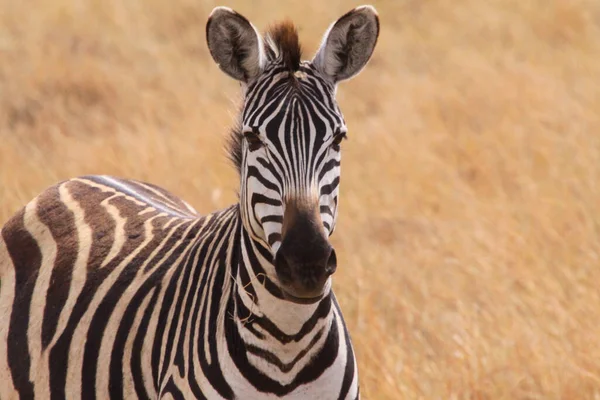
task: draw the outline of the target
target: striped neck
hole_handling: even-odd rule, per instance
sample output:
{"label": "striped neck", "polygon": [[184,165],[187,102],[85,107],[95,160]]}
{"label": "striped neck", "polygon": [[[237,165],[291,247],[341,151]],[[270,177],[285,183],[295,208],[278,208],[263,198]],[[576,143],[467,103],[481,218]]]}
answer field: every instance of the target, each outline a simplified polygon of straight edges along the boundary
{"label": "striped neck", "polygon": [[332,291],[330,287],[326,289],[326,295],[319,301],[309,304],[299,304],[284,298],[278,282],[271,252],[261,243],[252,238],[241,222],[240,225],[240,252],[235,285],[238,312],[246,313],[238,316],[241,318],[252,319],[267,317],[280,331],[287,335],[293,335],[299,332],[305,323],[316,317],[321,318],[326,317],[316,310],[327,308],[328,312],[327,316],[330,321],[332,315],[331,311]]}
{"label": "striped neck", "polygon": [[[334,298],[331,290],[319,301],[312,304],[298,304],[284,299],[276,282],[274,266],[270,260],[270,252],[252,239],[240,222],[240,244],[237,268],[233,268],[235,283],[228,309],[229,317],[226,323],[226,333],[230,347],[236,355],[236,362],[241,371],[254,371],[245,375],[248,380],[265,385],[264,389],[277,392],[278,388],[286,391],[308,379],[321,368],[326,368],[334,361],[330,353],[337,353],[339,329],[336,324]],[[334,351],[326,351],[332,344],[336,347]],[[315,362],[319,362],[319,368],[314,368]]]}

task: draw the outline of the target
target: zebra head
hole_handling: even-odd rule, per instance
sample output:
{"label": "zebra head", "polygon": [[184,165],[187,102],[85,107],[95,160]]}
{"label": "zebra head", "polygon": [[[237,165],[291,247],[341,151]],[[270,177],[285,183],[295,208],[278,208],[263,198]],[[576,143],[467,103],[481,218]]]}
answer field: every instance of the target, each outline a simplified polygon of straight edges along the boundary
{"label": "zebra head", "polygon": [[240,207],[244,227],[254,241],[269,251],[271,271],[266,272],[277,281],[285,296],[294,301],[311,301],[322,296],[330,287],[330,276],[336,269],[336,254],[328,239],[336,224],[340,175],[340,145],[347,131],[344,119],[335,98],[337,84],[359,73],[371,57],[379,32],[379,23],[375,8],[363,6],[350,11],[332,24],[325,34],[321,45],[312,61],[301,61],[301,52],[296,29],[289,21],[273,26],[263,38],[248,20],[229,8],[219,7],[212,12],[206,27],[208,44],[212,57],[224,72],[241,82],[244,100],[237,128],[233,131],[230,142],[230,153],[239,170],[241,178]]}

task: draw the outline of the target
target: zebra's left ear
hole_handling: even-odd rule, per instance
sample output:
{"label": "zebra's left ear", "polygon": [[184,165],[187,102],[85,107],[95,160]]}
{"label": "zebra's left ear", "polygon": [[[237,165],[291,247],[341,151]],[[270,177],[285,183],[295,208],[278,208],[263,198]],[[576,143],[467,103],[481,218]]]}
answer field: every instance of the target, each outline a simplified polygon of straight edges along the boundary
{"label": "zebra's left ear", "polygon": [[375,7],[365,4],[352,10],[333,23],[325,34],[322,43],[313,60],[313,65],[327,77],[335,83],[352,77],[360,72],[370,59],[376,44],[379,32],[379,19]]}

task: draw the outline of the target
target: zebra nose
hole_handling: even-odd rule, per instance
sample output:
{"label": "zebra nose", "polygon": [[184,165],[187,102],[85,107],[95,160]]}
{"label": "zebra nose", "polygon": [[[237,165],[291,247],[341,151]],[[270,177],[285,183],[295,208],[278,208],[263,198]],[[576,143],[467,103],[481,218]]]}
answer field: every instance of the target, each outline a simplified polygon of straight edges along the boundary
{"label": "zebra nose", "polygon": [[284,293],[296,298],[307,299],[320,297],[323,293],[327,280],[336,270],[337,266],[337,262],[335,250],[326,242],[319,245],[306,248],[300,248],[287,244],[285,239],[275,257],[275,268]]}

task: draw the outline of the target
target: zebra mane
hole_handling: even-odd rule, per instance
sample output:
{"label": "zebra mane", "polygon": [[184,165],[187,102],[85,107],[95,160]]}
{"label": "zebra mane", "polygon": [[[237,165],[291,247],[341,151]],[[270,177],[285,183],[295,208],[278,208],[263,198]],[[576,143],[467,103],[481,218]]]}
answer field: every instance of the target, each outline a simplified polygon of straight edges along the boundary
{"label": "zebra mane", "polygon": [[229,159],[232,161],[237,171],[241,176],[242,153],[242,142],[243,138],[242,127],[241,119],[237,119],[232,127],[226,143],[226,147]]}
{"label": "zebra mane", "polygon": [[299,41],[297,27],[289,20],[285,20],[270,27],[265,34],[265,49],[270,58],[274,60],[280,58],[285,66],[292,72],[297,71],[300,67],[300,63],[302,54],[302,50]]}

